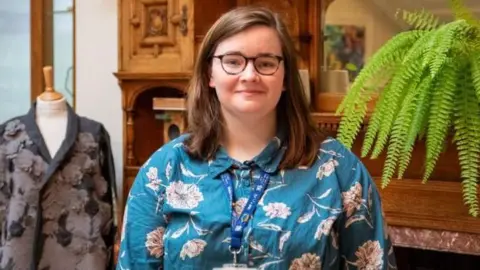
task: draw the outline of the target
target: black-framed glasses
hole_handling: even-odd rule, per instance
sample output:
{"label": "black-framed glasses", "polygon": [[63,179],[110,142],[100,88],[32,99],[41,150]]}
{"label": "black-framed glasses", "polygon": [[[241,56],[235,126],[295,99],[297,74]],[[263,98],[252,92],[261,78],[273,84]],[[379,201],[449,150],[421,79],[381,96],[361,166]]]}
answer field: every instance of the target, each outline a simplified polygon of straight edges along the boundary
{"label": "black-framed glasses", "polygon": [[278,69],[283,58],[283,57],[275,55],[263,55],[255,57],[246,57],[242,55],[238,54],[226,54],[222,55],[217,55],[212,58],[218,58],[224,71],[230,75],[237,75],[244,71],[249,61],[252,60],[254,65],[255,70],[262,75],[273,75]]}

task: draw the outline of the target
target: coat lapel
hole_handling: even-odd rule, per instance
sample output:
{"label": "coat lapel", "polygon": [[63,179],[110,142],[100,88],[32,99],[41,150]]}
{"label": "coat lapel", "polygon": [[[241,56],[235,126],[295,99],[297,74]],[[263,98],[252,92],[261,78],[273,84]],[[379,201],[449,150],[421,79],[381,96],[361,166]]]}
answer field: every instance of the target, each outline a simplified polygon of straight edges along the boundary
{"label": "coat lapel", "polygon": [[44,176],[44,184],[52,176],[65,159],[65,157],[75,143],[78,132],[78,116],[67,102],[67,128],[66,135],[59,149],[52,159],[47,147],[44,139],[36,122],[36,103],[34,103],[32,107],[25,117],[24,121],[27,133],[32,141],[38,148],[40,153],[49,166]]}

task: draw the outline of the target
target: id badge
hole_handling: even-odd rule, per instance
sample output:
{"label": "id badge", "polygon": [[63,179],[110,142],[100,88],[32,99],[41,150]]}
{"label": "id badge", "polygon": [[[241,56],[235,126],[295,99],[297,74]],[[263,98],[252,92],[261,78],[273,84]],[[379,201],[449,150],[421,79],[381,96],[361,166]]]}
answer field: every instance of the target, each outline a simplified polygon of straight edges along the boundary
{"label": "id badge", "polygon": [[255,270],[258,268],[250,268],[245,264],[224,264],[222,267],[218,268],[213,268],[213,270]]}

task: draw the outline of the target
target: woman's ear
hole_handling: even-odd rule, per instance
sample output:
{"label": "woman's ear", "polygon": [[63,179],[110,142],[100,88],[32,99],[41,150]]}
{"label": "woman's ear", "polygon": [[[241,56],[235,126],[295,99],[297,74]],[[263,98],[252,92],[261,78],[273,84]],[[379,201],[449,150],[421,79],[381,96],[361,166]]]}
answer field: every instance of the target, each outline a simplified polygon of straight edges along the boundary
{"label": "woman's ear", "polygon": [[214,88],[215,88],[215,84],[214,79],[212,73],[212,66],[210,65],[208,66],[209,82],[209,87]]}
{"label": "woman's ear", "polygon": [[215,88],[215,83],[213,78],[211,74],[210,73],[209,83],[209,87],[214,88]]}

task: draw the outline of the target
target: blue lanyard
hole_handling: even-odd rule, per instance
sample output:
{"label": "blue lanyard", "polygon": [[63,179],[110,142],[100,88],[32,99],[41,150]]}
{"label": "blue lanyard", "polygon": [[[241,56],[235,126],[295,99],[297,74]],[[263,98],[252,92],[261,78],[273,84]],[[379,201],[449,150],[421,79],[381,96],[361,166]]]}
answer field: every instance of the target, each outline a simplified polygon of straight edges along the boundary
{"label": "blue lanyard", "polygon": [[232,210],[231,237],[231,242],[230,249],[233,251],[239,251],[241,247],[242,238],[243,232],[254,212],[269,182],[270,175],[266,172],[262,172],[261,176],[255,183],[254,189],[253,189],[247,202],[242,212],[239,217],[237,217],[233,208],[234,195],[233,190],[233,181],[231,176],[227,171],[221,175],[221,179],[223,183],[227,193]]}

